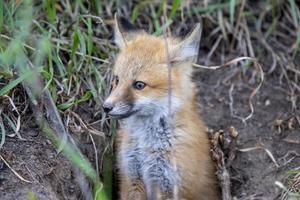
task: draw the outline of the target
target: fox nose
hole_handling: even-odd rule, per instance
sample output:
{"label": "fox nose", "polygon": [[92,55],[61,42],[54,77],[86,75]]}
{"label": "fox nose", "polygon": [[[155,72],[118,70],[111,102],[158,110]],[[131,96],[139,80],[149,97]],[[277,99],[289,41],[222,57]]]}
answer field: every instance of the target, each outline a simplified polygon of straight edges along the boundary
{"label": "fox nose", "polygon": [[103,106],[103,108],[104,112],[108,113],[113,109],[113,105],[108,103],[104,103]]}

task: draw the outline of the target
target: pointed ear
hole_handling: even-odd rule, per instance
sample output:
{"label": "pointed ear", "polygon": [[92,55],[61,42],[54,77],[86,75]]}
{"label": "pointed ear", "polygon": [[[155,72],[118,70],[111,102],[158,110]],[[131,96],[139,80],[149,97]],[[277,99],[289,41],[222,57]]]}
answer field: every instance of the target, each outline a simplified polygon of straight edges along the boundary
{"label": "pointed ear", "polygon": [[197,23],[189,34],[180,42],[174,45],[171,50],[171,57],[173,62],[187,62],[187,61],[191,62],[195,62],[197,59],[198,55],[199,47],[202,31],[202,27],[200,23]]}
{"label": "pointed ear", "polygon": [[122,48],[127,45],[125,44],[129,41],[135,38],[138,33],[142,31],[138,29],[125,18],[123,17],[117,16],[117,14],[115,14],[115,23],[114,36],[114,40],[116,44],[117,44],[119,48]]}

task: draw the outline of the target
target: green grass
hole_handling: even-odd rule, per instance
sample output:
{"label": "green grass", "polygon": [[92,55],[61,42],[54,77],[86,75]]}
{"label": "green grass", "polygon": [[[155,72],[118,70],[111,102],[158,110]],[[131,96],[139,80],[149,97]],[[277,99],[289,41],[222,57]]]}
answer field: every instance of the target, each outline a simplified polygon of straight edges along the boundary
{"label": "green grass", "polygon": [[[0,23],[1,36],[0,45],[0,94],[1,98],[6,98],[4,95],[10,96],[13,91],[19,87],[21,83],[30,85],[33,100],[38,99],[42,92],[49,89],[56,104],[58,109],[63,111],[83,103],[92,101],[96,104],[101,104],[107,89],[106,79],[109,77],[103,77],[103,72],[108,70],[108,54],[112,49],[111,42],[107,40],[107,44],[100,47],[95,41],[95,32],[92,26],[94,22],[92,17],[83,17],[83,14],[76,16],[71,15],[73,11],[84,13],[86,9],[83,5],[83,2],[77,1],[64,11],[58,11],[54,1],[46,1],[34,4],[29,0],[23,1],[11,1],[4,3],[1,0],[0,7],[0,14],[1,18]],[[46,121],[45,124],[40,124],[40,128],[51,141],[56,148],[60,148],[66,157],[76,166],[82,170],[93,184],[95,199],[107,199],[103,186],[96,172],[90,162],[68,144],[61,144],[56,136],[47,125]],[[9,114],[9,110],[1,110],[1,136],[0,149],[5,143],[5,139],[8,129],[17,132],[17,121],[13,114]],[[44,84],[39,85],[40,81],[37,77],[44,78]],[[58,27],[58,19],[67,18],[61,21],[60,27]],[[60,35],[62,31],[65,35]],[[108,186],[104,189],[109,190]],[[31,195],[30,199],[35,198]]]}

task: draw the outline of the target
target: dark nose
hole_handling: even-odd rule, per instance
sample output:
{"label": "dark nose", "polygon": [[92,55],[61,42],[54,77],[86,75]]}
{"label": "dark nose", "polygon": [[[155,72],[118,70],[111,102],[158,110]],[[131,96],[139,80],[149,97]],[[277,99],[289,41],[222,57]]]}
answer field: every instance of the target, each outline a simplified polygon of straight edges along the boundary
{"label": "dark nose", "polygon": [[108,103],[104,103],[103,106],[103,108],[104,112],[108,113],[113,109],[113,105]]}

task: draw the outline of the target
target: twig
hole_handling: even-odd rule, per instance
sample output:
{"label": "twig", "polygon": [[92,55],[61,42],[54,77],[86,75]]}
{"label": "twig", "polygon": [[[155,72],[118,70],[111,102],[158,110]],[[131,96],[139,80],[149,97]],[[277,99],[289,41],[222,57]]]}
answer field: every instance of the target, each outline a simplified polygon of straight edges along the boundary
{"label": "twig", "polygon": [[105,137],[105,133],[102,132],[95,129],[90,126],[90,124],[86,125],[78,114],[70,110],[68,110],[68,114],[69,113],[75,118],[78,120],[81,126],[81,128],[82,126],[84,130],[88,131],[88,133],[92,133],[93,134],[101,137]]}
{"label": "twig", "polygon": [[[165,46],[166,60],[168,71],[168,116],[170,121],[172,118],[171,108],[172,104],[172,97],[172,67],[170,55],[168,42],[167,39],[168,34],[166,29],[167,27],[168,26],[164,26],[163,31],[163,35]],[[173,187],[173,198],[174,200],[178,200],[179,196],[178,195],[178,187],[176,183]],[[171,164],[175,172],[177,172],[177,161],[175,157],[171,160]],[[164,19],[166,25],[167,23],[167,17],[165,12],[164,14]],[[171,143],[173,143],[174,139],[174,134],[172,134]],[[172,152],[170,153],[174,154],[174,152]]]}
{"label": "twig", "polygon": [[18,137],[21,140],[25,140],[21,135],[19,131],[21,126],[21,116],[18,110],[13,101],[8,95],[4,95],[4,97],[8,98],[11,105],[13,107],[12,111],[15,111],[17,114],[17,119],[15,133]]}
{"label": "twig", "polygon": [[0,144],[0,151],[3,146],[5,142],[6,134],[6,132],[3,121],[1,114],[2,111],[0,107],[0,129],[1,133]]}
{"label": "twig", "polygon": [[287,139],[283,139],[283,141],[294,144],[300,144],[300,141],[299,140],[295,140],[289,139],[285,138]]}
{"label": "twig", "polygon": [[101,19],[99,16],[97,16],[89,14],[85,14],[87,15],[82,15],[82,17],[88,18],[92,18],[98,20],[102,25],[103,23],[102,17]]}
{"label": "twig", "polygon": [[231,84],[230,88],[228,94],[229,92],[229,107],[231,116],[238,119],[243,121],[243,118],[236,115],[235,115],[233,106],[234,102],[232,93],[233,93],[234,88],[234,84]]}
{"label": "twig", "polygon": [[[89,58],[96,61],[105,63],[109,64],[110,62],[106,60],[98,58],[98,57],[87,55],[77,51],[76,50],[75,54],[86,58]],[[72,51],[71,49],[67,49],[63,47],[59,47],[59,49],[64,51],[67,52],[71,53]]]}
{"label": "twig", "polygon": [[283,163],[282,166],[286,166],[288,163],[292,162],[295,158],[300,156],[297,152],[293,150],[294,151],[288,151],[283,157],[279,158],[280,162]]}
{"label": "twig", "polygon": [[99,163],[97,148],[93,137],[92,134],[88,133],[89,136],[92,142],[95,154],[95,159],[96,171],[98,178],[99,176],[99,165],[98,161]]}
{"label": "twig", "polygon": [[[237,37],[236,34],[237,34],[241,19],[244,12],[243,11],[245,6],[245,2],[247,1],[243,0],[242,1],[242,3],[239,9],[238,16],[236,21],[236,25],[234,27],[233,32],[233,36],[236,37]],[[232,39],[230,46],[230,50],[232,50],[234,45],[234,39]]]}
{"label": "twig", "polygon": [[207,65],[210,61],[211,57],[219,45],[219,44],[221,41],[223,37],[220,35],[212,47],[207,56],[205,63]]}
{"label": "twig", "polygon": [[30,181],[24,178],[15,171],[4,158],[0,155],[0,158],[11,171],[22,181],[26,182],[27,183],[32,183],[32,181]]}

